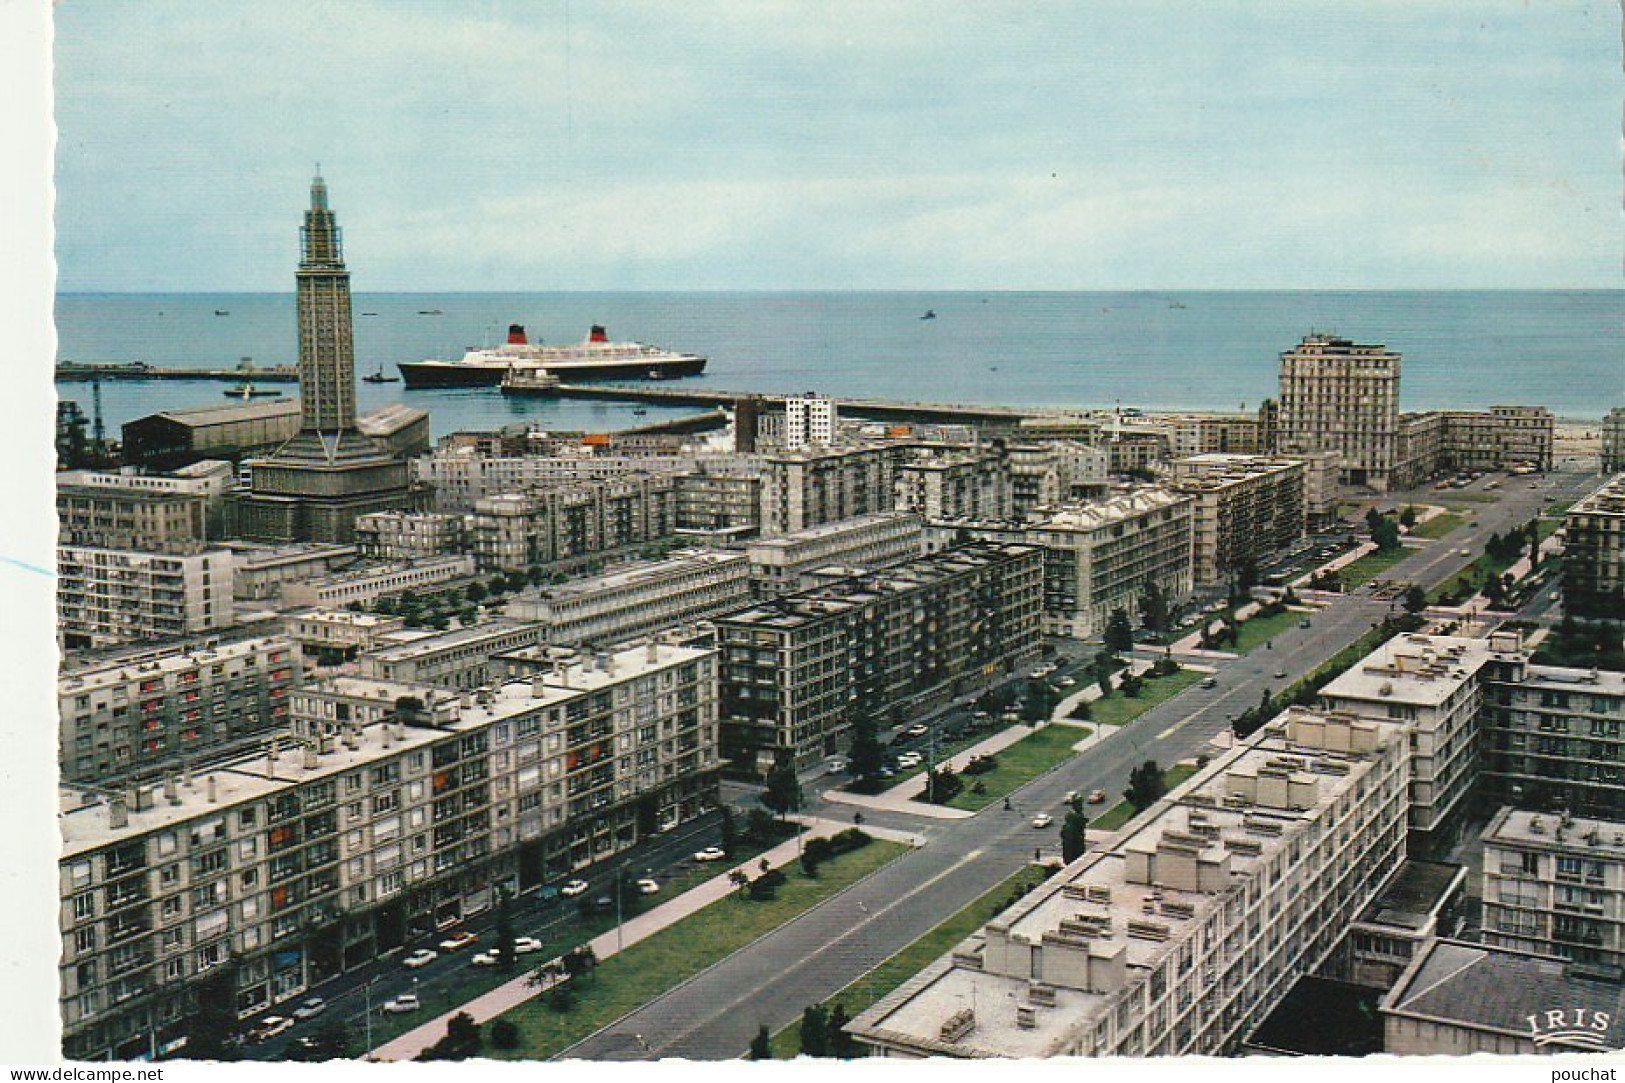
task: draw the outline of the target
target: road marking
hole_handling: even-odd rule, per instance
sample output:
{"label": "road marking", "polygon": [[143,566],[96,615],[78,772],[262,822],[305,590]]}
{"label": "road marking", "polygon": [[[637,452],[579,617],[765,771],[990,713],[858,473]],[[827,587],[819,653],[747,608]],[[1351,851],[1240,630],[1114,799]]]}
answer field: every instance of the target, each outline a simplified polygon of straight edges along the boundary
{"label": "road marking", "polygon": [[[843,942],[854,933],[956,872],[962,867],[983,855],[984,850],[979,848],[968,852],[953,864],[934,876],[922,882],[887,905],[872,912],[862,907],[863,919],[853,924],[840,936],[801,958],[801,962],[806,963]],[[761,995],[761,989],[752,989],[746,993],[705,1018],[699,1020],[685,1030],[670,1035],[650,1051],[667,1050],[717,1019],[734,1012],[743,1004]],[[797,918],[810,914],[813,910],[806,910]],[[787,927],[787,923],[780,926],[775,932]],[[725,959],[713,965],[720,965]],[[875,968],[871,967],[864,974]],[[652,1006],[653,1002],[644,1008]]]}
{"label": "road marking", "polygon": [[1167,739],[1193,721],[1200,717],[1206,712],[1204,708],[1193,713],[1159,735],[1155,740],[1162,740]]}

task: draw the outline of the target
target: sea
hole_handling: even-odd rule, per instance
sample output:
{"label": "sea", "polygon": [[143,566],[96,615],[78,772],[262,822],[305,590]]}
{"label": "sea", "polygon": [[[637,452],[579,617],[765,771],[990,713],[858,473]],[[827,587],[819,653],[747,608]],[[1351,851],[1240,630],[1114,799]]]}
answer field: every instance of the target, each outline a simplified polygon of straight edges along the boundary
{"label": "sea", "polygon": [[[693,412],[693,407],[645,406],[639,416],[631,403],[510,398],[493,389],[408,390],[400,383],[370,384],[358,378],[414,359],[457,358],[469,347],[501,343],[510,323],[524,324],[533,341],[577,343],[598,323],[616,340],[634,340],[709,357],[706,372],[681,384],[731,391],[801,392],[907,401],[1138,410],[1250,411],[1276,392],[1279,354],[1313,331],[1384,344],[1402,354],[1401,409],[1482,408],[1504,403],[1546,406],[1562,419],[1593,420],[1625,401],[1625,290],[1569,291],[367,293],[353,295],[359,410],[400,402],[429,410],[434,435],[524,422],[549,430],[613,431]],[[295,299],[291,294],[62,294],[57,297],[58,360],[75,362],[144,361],[157,366],[229,368],[250,357],[258,367],[296,363]],[[126,422],[161,410],[221,405],[228,384],[206,381],[103,382],[103,419],[110,437]],[[91,413],[91,387],[63,382],[56,389]]]}

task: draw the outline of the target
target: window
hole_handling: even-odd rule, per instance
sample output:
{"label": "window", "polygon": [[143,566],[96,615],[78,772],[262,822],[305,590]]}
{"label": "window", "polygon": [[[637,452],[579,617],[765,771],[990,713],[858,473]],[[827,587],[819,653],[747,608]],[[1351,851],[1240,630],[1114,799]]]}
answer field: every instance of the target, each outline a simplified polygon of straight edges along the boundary
{"label": "window", "polygon": [[76,920],[86,920],[95,917],[95,904],[94,895],[90,893],[74,896],[73,901],[74,916]]}

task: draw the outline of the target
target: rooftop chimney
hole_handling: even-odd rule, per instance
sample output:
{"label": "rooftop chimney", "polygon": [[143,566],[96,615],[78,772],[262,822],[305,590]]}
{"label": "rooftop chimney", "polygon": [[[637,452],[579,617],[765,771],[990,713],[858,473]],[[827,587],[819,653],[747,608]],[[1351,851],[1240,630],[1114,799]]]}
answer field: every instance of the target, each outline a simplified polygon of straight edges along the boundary
{"label": "rooftop chimney", "polygon": [[212,804],[217,802],[217,788],[215,776],[212,773],[205,778],[207,801]]}
{"label": "rooftop chimney", "polygon": [[180,805],[180,800],[176,780],[173,775],[166,775],[164,782],[164,792],[167,803],[171,805]]}
{"label": "rooftop chimney", "polygon": [[646,662],[651,665],[658,662],[659,654],[658,644],[654,636],[649,635],[646,645]]}
{"label": "rooftop chimney", "polygon": [[314,743],[307,743],[304,748],[303,766],[307,770],[316,770],[319,766],[319,757],[317,748]]}
{"label": "rooftop chimney", "polygon": [[121,793],[113,795],[108,804],[109,827],[113,829],[120,829],[128,826],[128,806],[125,796]]}

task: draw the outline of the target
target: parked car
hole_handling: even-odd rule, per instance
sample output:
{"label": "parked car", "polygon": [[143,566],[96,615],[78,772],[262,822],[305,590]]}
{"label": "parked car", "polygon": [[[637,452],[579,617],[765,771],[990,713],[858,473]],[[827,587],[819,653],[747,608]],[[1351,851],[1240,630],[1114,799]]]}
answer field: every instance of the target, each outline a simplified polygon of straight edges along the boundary
{"label": "parked car", "polygon": [[614,897],[607,895],[597,897],[593,901],[593,905],[594,909],[601,913],[610,911],[615,909],[616,903]]}
{"label": "parked car", "polygon": [[719,847],[709,846],[693,854],[693,860],[700,862],[711,862],[725,860],[728,854]]}
{"label": "parked car", "polygon": [[909,738],[916,738],[926,736],[929,732],[929,727],[924,724],[916,724],[909,727],[904,731],[904,735]]}
{"label": "parked car", "polygon": [[827,774],[840,774],[845,772],[848,767],[847,761],[839,757],[831,757],[826,761],[825,770]]}
{"label": "parked car", "polygon": [[917,752],[906,752],[898,757],[898,766],[902,769],[910,769],[919,766],[923,763],[923,756]]}
{"label": "parked car", "polygon": [[479,967],[495,966],[501,961],[498,950],[491,949],[475,954],[470,961],[472,966]]}
{"label": "parked car", "polygon": [[653,879],[645,878],[636,881],[636,887],[639,893],[643,895],[652,895],[658,893],[660,889],[659,883]]}
{"label": "parked car", "polygon": [[1299,622],[1299,627],[1306,630],[1312,626],[1310,618],[1304,617]]}
{"label": "parked car", "polygon": [[1089,794],[1087,800],[1091,804],[1097,804],[1104,803],[1107,797],[1106,791],[1099,789],[1095,789]]}
{"label": "parked car", "polygon": [[399,995],[385,1002],[381,1009],[386,1014],[406,1013],[418,1010],[421,1006],[418,995],[408,993]]}
{"label": "parked car", "polygon": [[453,934],[439,943],[439,950],[449,953],[458,951],[476,941],[477,937],[474,933],[464,930]]}
{"label": "parked car", "polygon": [[590,888],[586,881],[578,879],[572,879],[565,884],[560,890],[560,894],[565,897],[570,898],[576,897],[583,894]]}
{"label": "parked car", "polygon": [[325,1011],[327,1006],[325,1000],[320,997],[313,997],[306,1000],[293,1010],[294,1019],[301,1021],[313,1018]]}
{"label": "parked car", "polygon": [[540,940],[532,937],[516,937],[512,944],[512,951],[517,955],[533,953],[542,949],[544,945]]}
{"label": "parked car", "polygon": [[1072,676],[1061,676],[1057,682],[1058,686],[1064,688],[1070,688],[1075,686],[1077,682]]}
{"label": "parked car", "polygon": [[427,965],[438,958],[438,952],[428,949],[417,949],[407,955],[403,961],[403,965],[410,969],[416,969]]}
{"label": "parked car", "polygon": [[247,1041],[254,1043],[262,1043],[294,1026],[294,1021],[286,1017],[273,1015],[265,1018],[248,1032]]}
{"label": "parked car", "polygon": [[1045,828],[1050,826],[1053,822],[1053,818],[1048,812],[1041,812],[1033,817],[1031,823],[1033,828]]}

